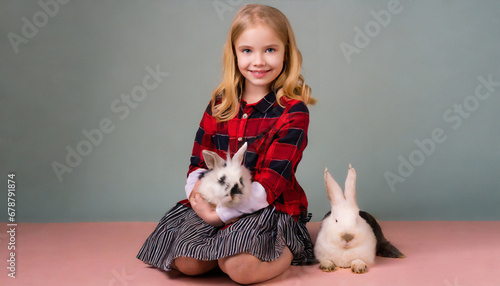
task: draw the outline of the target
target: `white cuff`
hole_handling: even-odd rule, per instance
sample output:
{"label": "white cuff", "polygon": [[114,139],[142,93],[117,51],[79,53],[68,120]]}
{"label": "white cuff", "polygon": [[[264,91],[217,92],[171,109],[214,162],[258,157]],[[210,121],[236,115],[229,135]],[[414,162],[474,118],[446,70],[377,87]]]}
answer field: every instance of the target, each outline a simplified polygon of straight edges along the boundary
{"label": "white cuff", "polygon": [[185,186],[185,190],[188,200],[189,198],[191,193],[194,187],[194,186],[199,179],[200,175],[207,171],[208,170],[204,169],[200,168],[201,169],[197,169],[190,173],[187,178],[187,182]]}
{"label": "white cuff", "polygon": [[241,201],[242,202],[235,207],[237,208],[232,208],[221,206],[220,205],[216,207],[216,211],[222,222],[226,223],[244,214],[249,214],[257,211],[268,206],[267,198],[267,194],[263,186],[258,182],[254,181],[252,184],[252,192],[250,197]]}

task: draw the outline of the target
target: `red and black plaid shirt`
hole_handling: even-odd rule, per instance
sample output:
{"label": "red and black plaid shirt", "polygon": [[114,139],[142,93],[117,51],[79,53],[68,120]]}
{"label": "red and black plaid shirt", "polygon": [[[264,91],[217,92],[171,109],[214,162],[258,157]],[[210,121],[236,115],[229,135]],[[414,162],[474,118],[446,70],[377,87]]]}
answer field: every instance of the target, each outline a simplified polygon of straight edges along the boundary
{"label": "red and black plaid shirt", "polygon": [[283,98],[283,108],[278,104],[274,92],[270,92],[260,102],[253,104],[247,104],[242,99],[238,116],[228,121],[218,123],[212,115],[210,103],[205,112],[196,135],[188,174],[199,168],[207,168],[202,157],[202,150],[207,149],[218,153],[222,158],[226,158],[228,148],[233,155],[245,141],[249,144],[244,160],[244,165],[251,170],[254,181],[258,181],[266,190],[268,203],[274,205],[277,210],[291,215],[296,219],[307,212],[308,202],[304,191],[296,180],[295,173],[307,143],[307,134],[309,122],[309,113],[305,102]]}

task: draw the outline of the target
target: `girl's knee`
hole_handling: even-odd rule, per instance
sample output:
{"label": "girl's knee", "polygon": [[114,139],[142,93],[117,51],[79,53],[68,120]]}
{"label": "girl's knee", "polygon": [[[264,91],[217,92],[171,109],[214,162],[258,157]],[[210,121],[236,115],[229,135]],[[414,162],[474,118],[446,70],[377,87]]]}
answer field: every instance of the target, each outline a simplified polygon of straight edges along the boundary
{"label": "girl's knee", "polygon": [[218,261],[220,269],[230,277],[234,281],[240,284],[251,284],[265,281],[278,276],[288,269],[293,259],[293,255],[288,248],[285,248],[284,253],[276,260],[269,262],[265,262],[249,254],[238,254],[234,256],[223,258]]}
{"label": "girl's knee", "polygon": [[258,271],[258,268],[262,262],[258,259],[249,254],[239,254],[234,256],[223,258],[218,261],[220,269],[225,273],[234,281],[240,284],[249,284],[258,282],[260,281],[254,281],[255,275]]}
{"label": "girl's knee", "polygon": [[217,261],[203,261],[192,258],[186,257],[177,257],[172,263],[172,268],[186,275],[191,276],[195,276],[203,274],[212,270],[217,267]]}

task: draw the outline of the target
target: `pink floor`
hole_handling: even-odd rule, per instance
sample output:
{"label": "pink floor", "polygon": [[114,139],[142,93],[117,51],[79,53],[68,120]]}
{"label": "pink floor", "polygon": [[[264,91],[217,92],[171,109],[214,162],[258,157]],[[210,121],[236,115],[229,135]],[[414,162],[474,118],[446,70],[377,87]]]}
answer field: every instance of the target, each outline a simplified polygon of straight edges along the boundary
{"label": "pink floor", "polygon": [[[16,279],[7,276],[7,261],[9,257],[7,227],[4,223],[0,233],[0,255],[3,264],[0,268],[0,285],[100,285],[104,286],[165,285],[235,285],[232,281],[221,273],[216,272],[200,277],[187,277],[175,272],[168,273],[149,267],[134,257],[146,238],[156,225],[156,222],[141,223],[133,222],[120,222],[118,223],[75,223],[19,224],[16,230]],[[381,222],[385,235],[408,257],[404,259],[377,258],[374,266],[365,274],[352,274],[349,270],[341,269],[331,273],[321,272],[317,265],[305,266],[293,266],[281,276],[267,282],[262,285],[305,285],[309,286],[330,285],[437,285],[445,286],[466,285],[489,285],[500,286],[500,221],[493,222]],[[310,223],[311,235],[315,239],[319,223]]]}

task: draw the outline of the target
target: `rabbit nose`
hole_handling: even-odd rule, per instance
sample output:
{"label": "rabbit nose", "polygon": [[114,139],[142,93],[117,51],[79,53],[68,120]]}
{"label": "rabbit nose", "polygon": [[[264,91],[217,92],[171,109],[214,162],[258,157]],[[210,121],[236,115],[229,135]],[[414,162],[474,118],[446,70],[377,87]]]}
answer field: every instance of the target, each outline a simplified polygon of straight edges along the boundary
{"label": "rabbit nose", "polygon": [[346,242],[350,242],[354,237],[354,235],[347,233],[345,233],[341,235],[342,239],[346,241]]}
{"label": "rabbit nose", "polygon": [[238,194],[242,194],[242,192],[239,188],[237,184],[235,184],[232,188],[230,192],[231,196],[234,196]]}

